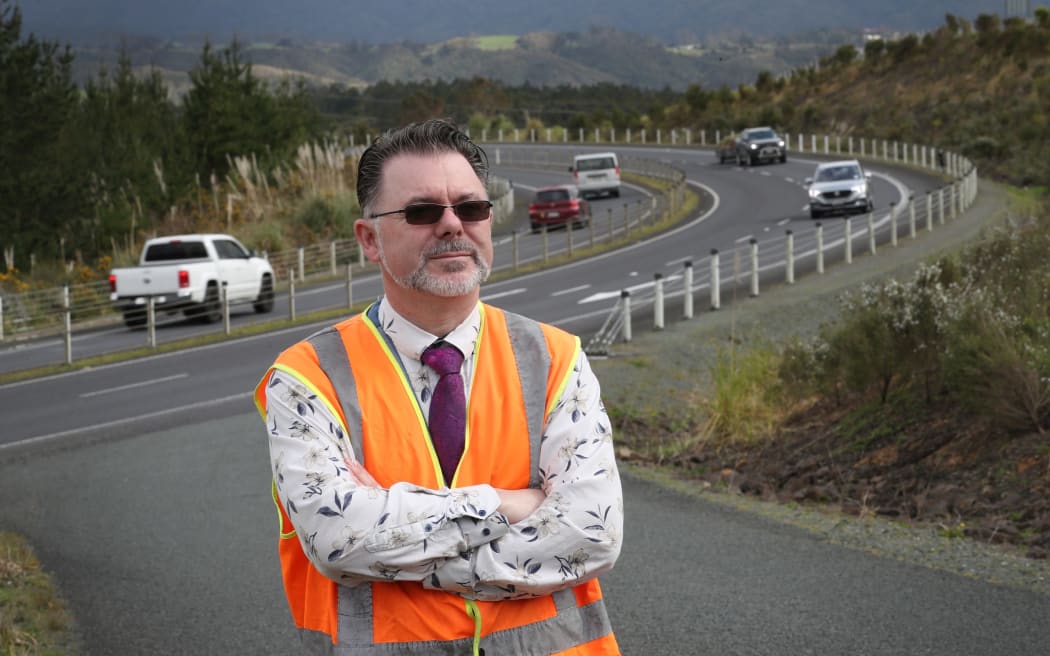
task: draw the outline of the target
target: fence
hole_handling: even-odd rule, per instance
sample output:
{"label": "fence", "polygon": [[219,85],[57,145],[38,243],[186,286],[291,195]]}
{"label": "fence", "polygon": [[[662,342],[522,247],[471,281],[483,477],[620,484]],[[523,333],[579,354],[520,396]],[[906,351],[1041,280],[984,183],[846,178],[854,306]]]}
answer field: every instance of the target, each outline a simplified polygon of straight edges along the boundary
{"label": "fence", "polygon": [[750,297],[759,297],[763,279],[768,283],[795,284],[797,272],[803,268],[822,275],[829,260],[851,263],[856,252],[876,255],[880,247],[897,247],[902,239],[916,239],[923,232],[930,232],[956,218],[972,206],[977,196],[977,169],[964,160],[964,165],[970,165],[966,175],[917,199],[912,195],[902,205],[892,204],[889,210],[852,217],[848,216],[836,223],[813,222],[811,231],[798,233],[790,229],[761,243],[754,237],[724,260],[718,249],[712,249],[708,257],[696,263],[699,274],[695,274],[693,261],[684,261],[681,275],[666,276],[655,272],[653,283],[622,290],[620,298],[600,329],[584,347],[590,355],[605,355],[616,340],[631,341],[631,314],[640,307],[652,306],[652,326],[657,330],[664,329],[666,300],[671,297],[682,297],[682,318],[693,318],[694,294],[708,290],[710,310],[720,310],[722,289],[730,284],[735,288],[746,286]]}
{"label": "fence", "polygon": [[[624,203],[621,211],[609,208],[606,215],[592,215],[587,236],[578,236],[574,230],[565,230],[562,240],[544,230],[539,239],[542,246],[531,253],[522,252],[520,234],[513,231],[510,242],[498,258],[494,272],[511,271],[560,257],[573,257],[601,243],[629,238],[633,231],[658,221],[680,206],[684,199],[685,177],[680,171],[658,162],[628,158],[623,163],[623,171],[669,183],[667,191],[634,203]],[[101,324],[118,324],[122,317],[111,309],[108,281],[88,283],[0,296],[0,340],[22,334],[45,335],[64,335],[66,342],[66,364],[72,364],[71,335],[74,330]],[[295,284],[312,280],[337,278],[345,272],[347,279],[347,298],[352,299],[352,278],[355,270],[364,271],[371,267],[353,238],[314,244],[264,255],[270,261],[279,289],[289,292],[289,317],[295,319]],[[509,180],[493,177],[488,186],[497,221],[511,217],[514,209],[514,191]],[[149,312],[147,307],[147,345],[156,347],[154,331],[158,324],[180,320],[177,315],[166,319],[164,314]],[[514,165],[538,168],[563,166],[555,162],[519,158]],[[222,324],[228,335],[230,331],[228,308],[224,307]]]}
{"label": "fence", "polygon": [[[968,208],[977,194],[977,172],[971,161],[959,155],[925,146],[844,136],[784,135],[787,142],[797,144],[793,151],[874,159],[935,170],[955,180],[931,196],[894,207],[892,222],[869,215],[869,240],[875,248],[875,228],[892,231],[891,241],[903,233],[913,237],[921,226],[930,231],[934,222],[942,223]],[[667,191],[652,198],[648,203],[623,204],[622,209],[607,207],[605,216],[592,216],[586,236],[565,229],[562,244],[545,231],[541,235],[542,248],[530,255],[521,253],[518,233],[513,233],[509,256],[501,258],[496,271],[513,270],[560,256],[574,257],[582,248],[629,237],[632,230],[676,211],[684,201],[686,184],[683,172],[663,163],[641,158],[623,157],[622,171],[667,182]],[[99,322],[119,322],[119,316],[110,309],[107,282],[90,283],[0,296],[0,340],[24,333],[58,334]],[[618,142],[616,131],[577,131],[573,142],[568,131],[545,130],[482,133],[482,138],[490,152],[490,159],[497,165],[567,171],[572,155],[567,152],[503,150],[503,144],[589,144],[664,145],[702,148],[722,141],[722,131],[713,131],[714,141],[708,142],[708,130],[623,131]],[[280,286],[287,287],[293,274],[302,282],[312,278],[338,276],[341,269],[368,268],[354,239],[315,244],[268,254]],[[499,216],[510,216],[514,206],[513,189],[509,181],[496,178],[489,189]],[[616,338],[609,334],[629,334],[629,315],[626,320],[610,321],[591,343],[599,350]],[[853,230],[846,230],[838,240],[808,251],[818,260],[817,269],[822,271],[825,253],[840,241],[849,246],[843,253],[847,262],[852,258]],[[808,253],[786,254],[786,276],[794,276],[795,261]],[[762,252],[783,252],[785,247],[776,240],[761,247]],[[814,240],[824,239],[818,223]],[[629,302],[629,294],[623,297],[618,312]],[[679,277],[666,283],[673,290]],[[794,242],[794,236],[785,235],[784,240]],[[762,270],[776,266],[768,263]]]}

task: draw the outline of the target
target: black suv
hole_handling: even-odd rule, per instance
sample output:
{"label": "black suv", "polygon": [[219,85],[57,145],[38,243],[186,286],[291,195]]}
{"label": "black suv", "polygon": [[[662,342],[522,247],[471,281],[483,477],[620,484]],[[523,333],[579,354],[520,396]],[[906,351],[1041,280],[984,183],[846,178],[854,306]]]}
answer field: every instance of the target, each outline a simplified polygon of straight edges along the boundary
{"label": "black suv", "polygon": [[756,127],[743,130],[736,140],[736,156],[738,165],[753,165],[763,162],[787,162],[787,145],[785,141],[776,131],[769,127]]}

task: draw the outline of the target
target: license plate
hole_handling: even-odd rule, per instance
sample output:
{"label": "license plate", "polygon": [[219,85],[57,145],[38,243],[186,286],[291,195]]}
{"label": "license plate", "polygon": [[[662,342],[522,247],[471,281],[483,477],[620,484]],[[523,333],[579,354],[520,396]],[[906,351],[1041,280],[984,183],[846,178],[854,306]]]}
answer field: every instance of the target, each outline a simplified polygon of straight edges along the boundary
{"label": "license plate", "polygon": [[560,212],[554,211],[550,211],[546,213],[546,217],[549,218],[556,218],[560,217]]}

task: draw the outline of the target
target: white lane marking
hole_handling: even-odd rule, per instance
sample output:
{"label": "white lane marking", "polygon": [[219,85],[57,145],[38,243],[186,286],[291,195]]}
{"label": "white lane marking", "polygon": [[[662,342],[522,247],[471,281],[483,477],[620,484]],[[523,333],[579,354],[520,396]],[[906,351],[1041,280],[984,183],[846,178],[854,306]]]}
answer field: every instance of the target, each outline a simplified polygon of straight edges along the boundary
{"label": "white lane marking", "polygon": [[554,297],[572,293],[588,289],[592,286],[589,284],[585,284],[572,288],[558,291],[551,294],[552,297]]}
{"label": "white lane marking", "polygon": [[509,290],[492,294],[484,295],[481,300],[486,301],[493,299],[498,298],[525,293],[527,290],[527,288],[517,288],[515,289]]}
{"label": "white lane marking", "polygon": [[[602,301],[621,296],[623,290],[617,290],[606,292],[598,292],[589,296],[579,300],[577,304],[584,304]],[[627,291],[633,294],[639,291],[650,288],[655,286],[656,280],[647,282],[625,288]],[[679,280],[682,276],[674,275],[663,279],[665,284]]]}
{"label": "white lane marking", "polygon": [[736,239],[734,243],[745,243],[750,241],[753,237],[753,235],[747,235]]}
{"label": "white lane marking", "polygon": [[80,398],[86,398],[103,395],[111,393],[144,386],[162,383],[185,378],[189,376],[188,372],[174,375],[110,388],[102,389],[80,394]]}
{"label": "white lane marking", "polygon": [[5,444],[0,444],[0,454],[6,449],[46,442],[80,433],[109,428],[139,421],[168,415],[188,410],[203,408],[240,400],[249,399],[253,396],[253,392],[245,392],[213,400],[195,403],[136,416],[69,430],[37,436]]}
{"label": "white lane marking", "polygon": [[786,218],[777,222],[777,225],[780,226],[787,224],[791,222],[791,218]]}

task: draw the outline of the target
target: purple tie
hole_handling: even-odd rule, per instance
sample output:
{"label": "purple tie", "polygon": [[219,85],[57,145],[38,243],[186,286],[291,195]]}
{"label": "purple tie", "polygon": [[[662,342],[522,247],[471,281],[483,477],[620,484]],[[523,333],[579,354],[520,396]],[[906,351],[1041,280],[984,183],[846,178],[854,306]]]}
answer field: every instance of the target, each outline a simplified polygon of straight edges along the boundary
{"label": "purple tie", "polygon": [[465,444],[466,406],[463,380],[460,371],[464,356],[454,345],[440,341],[427,348],[421,355],[422,361],[440,375],[434,389],[429,411],[428,424],[432,440],[439,459],[446,484],[450,487]]}

